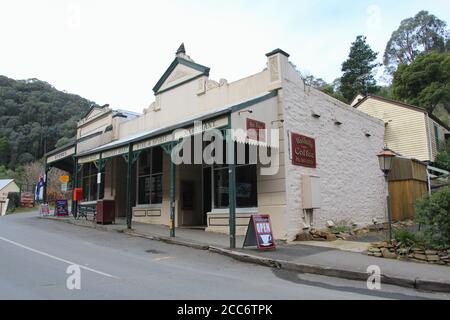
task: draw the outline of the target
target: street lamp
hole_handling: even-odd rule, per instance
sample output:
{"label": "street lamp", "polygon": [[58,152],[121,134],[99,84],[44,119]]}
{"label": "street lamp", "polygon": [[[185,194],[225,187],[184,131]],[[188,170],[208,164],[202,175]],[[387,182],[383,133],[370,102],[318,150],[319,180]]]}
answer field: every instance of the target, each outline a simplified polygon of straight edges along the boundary
{"label": "street lamp", "polygon": [[[392,168],[393,160],[396,155],[394,152],[389,149],[385,147],[381,153],[377,155],[379,162],[380,169],[384,174],[385,179],[388,184],[388,175]],[[389,230],[389,241],[391,244],[392,238],[392,220],[390,206],[389,187],[388,185],[387,194],[387,210]]]}

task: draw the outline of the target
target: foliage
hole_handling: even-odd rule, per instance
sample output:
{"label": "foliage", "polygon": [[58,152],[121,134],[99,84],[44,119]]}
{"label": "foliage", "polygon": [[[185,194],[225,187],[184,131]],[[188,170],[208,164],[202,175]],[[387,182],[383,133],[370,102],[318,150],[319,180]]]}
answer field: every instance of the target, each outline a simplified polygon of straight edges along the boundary
{"label": "foliage", "polygon": [[331,233],[350,233],[352,230],[352,228],[348,226],[337,226],[337,225],[329,228]]}
{"label": "foliage", "polygon": [[305,85],[307,85],[315,88],[319,90],[320,90],[329,84],[324,80],[321,78],[317,78],[312,75],[308,75],[303,78]]}
{"label": "foliage", "polygon": [[443,104],[446,109],[450,111],[450,53],[444,53],[432,52],[417,57],[410,65],[403,64],[399,66],[394,75],[393,84],[393,91],[394,97],[400,100],[426,108],[431,114],[438,104]]}
{"label": "foliage", "polygon": [[448,32],[446,28],[447,24],[433,15],[425,11],[420,11],[416,16],[403,20],[398,29],[393,32],[390,39],[387,44],[384,55],[384,63],[389,73],[393,73],[399,64],[410,64],[419,54],[436,50],[443,52],[448,48]]}
{"label": "foliage", "polygon": [[441,148],[435,159],[434,166],[435,166],[444,170],[450,171],[450,140],[449,138],[443,148]]}
{"label": "foliage", "polygon": [[336,99],[341,101],[345,103],[347,103],[346,99],[345,99],[340,90],[341,82],[340,83],[340,78],[333,80],[333,83],[329,84],[328,84],[320,89],[323,92],[331,96]]}
{"label": "foliage", "polygon": [[7,211],[13,211],[17,208],[20,207],[20,192],[9,192],[7,198],[8,196],[9,201]]}
{"label": "foliage", "polygon": [[390,84],[389,86],[385,86],[379,87],[377,93],[376,91],[376,95],[389,99],[393,99],[392,87]]}
{"label": "foliage", "polygon": [[424,241],[423,236],[421,233],[415,233],[403,227],[404,228],[393,228],[393,238],[397,243],[400,247],[421,247],[425,249],[426,245]]}
{"label": "foliage", "polygon": [[67,141],[76,135],[76,123],[93,103],[79,96],[59,91],[47,83],[36,79],[22,80],[17,81],[0,75],[0,164],[12,169],[40,158],[47,152],[60,145],[59,140]]}
{"label": "foliage", "polygon": [[349,102],[359,93],[366,94],[371,93],[375,93],[378,89],[373,73],[374,69],[380,65],[374,61],[377,59],[377,53],[372,50],[366,41],[366,37],[362,36],[358,36],[351,46],[349,57],[342,65],[343,77],[342,75],[340,90],[346,101]]}
{"label": "foliage", "polygon": [[424,238],[426,242],[436,248],[441,247],[445,248],[450,247],[450,188],[446,188],[429,195],[418,201],[415,204],[417,218],[416,218],[419,223],[423,224],[424,228]]}

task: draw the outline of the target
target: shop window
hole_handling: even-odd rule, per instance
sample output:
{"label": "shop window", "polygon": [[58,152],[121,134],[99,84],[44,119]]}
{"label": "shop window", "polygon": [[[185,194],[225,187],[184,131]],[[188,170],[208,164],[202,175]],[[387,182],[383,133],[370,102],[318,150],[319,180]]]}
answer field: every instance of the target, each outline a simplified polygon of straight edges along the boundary
{"label": "shop window", "polygon": [[156,147],[142,153],[139,158],[138,165],[138,191],[137,193],[138,197],[137,202],[139,205],[152,204],[162,204],[162,179],[163,157],[162,148]]}
{"label": "shop window", "polygon": [[101,175],[101,183],[99,187],[97,180],[98,169],[94,163],[88,163],[83,165],[82,174],[82,181],[83,197],[84,201],[95,201],[104,198],[104,170],[102,170]]}
{"label": "shop window", "polygon": [[[235,158],[237,164],[236,167],[236,208],[250,208],[257,207],[257,167],[254,160],[254,156],[250,156],[254,151],[256,154],[256,147],[250,146],[247,143],[242,150],[245,151],[245,156],[241,157],[241,161]],[[213,184],[214,208],[219,209],[229,208],[228,171],[228,167],[225,163],[224,165],[213,165]],[[235,142],[235,150],[240,147]]]}

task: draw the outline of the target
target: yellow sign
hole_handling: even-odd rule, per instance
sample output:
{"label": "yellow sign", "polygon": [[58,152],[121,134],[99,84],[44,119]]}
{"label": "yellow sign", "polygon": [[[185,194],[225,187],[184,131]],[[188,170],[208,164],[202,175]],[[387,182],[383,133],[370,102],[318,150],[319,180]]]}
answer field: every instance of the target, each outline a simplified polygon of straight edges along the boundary
{"label": "yellow sign", "polygon": [[68,183],[70,179],[71,178],[67,175],[63,175],[59,177],[60,182],[63,183]]}

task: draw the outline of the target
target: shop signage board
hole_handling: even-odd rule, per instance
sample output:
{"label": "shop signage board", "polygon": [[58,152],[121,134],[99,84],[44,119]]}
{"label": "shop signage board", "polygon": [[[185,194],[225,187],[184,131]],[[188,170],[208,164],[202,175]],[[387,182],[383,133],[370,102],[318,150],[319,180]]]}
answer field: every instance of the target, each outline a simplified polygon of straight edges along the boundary
{"label": "shop signage board", "polygon": [[263,250],[275,249],[276,247],[273,235],[272,228],[269,215],[252,215],[250,219],[243,247],[257,246],[258,249]]}
{"label": "shop signage board", "polygon": [[55,203],[55,216],[68,216],[69,212],[68,211],[68,201],[66,200],[56,200]]}
{"label": "shop signage board", "polygon": [[137,143],[133,145],[133,151],[137,151],[149,148],[170,142],[174,139],[172,134],[166,134],[148,140]]}
{"label": "shop signage board", "polygon": [[122,147],[102,152],[102,159],[110,158],[121,155],[126,154],[129,152],[129,147],[127,146],[123,147]]}
{"label": "shop signage board", "polygon": [[70,178],[68,175],[61,175],[59,178],[60,182],[64,184],[64,183],[67,184],[69,182]]}
{"label": "shop signage board", "polygon": [[49,215],[49,208],[48,204],[41,204],[40,207],[40,215],[47,216]]}
{"label": "shop signage board", "polygon": [[78,162],[79,164],[83,164],[95,161],[100,159],[100,155],[98,152],[97,154],[87,155],[89,156],[81,157],[78,160]]}
{"label": "shop signage board", "polygon": [[253,140],[261,142],[266,142],[266,126],[265,122],[260,121],[248,118],[247,117],[246,122],[247,138],[251,140]]}
{"label": "shop signage board", "polygon": [[291,133],[291,144],[292,160],[292,164],[294,165],[312,168],[316,168],[316,154],[315,139],[296,133]]}
{"label": "shop signage board", "polygon": [[56,154],[52,156],[48,157],[46,162],[49,164],[68,157],[74,155],[75,153],[75,147],[70,147],[72,148],[67,149]]}
{"label": "shop signage board", "polygon": [[201,126],[199,125],[195,125],[188,128],[181,128],[176,130],[172,133],[162,135],[143,141],[137,143],[133,145],[133,151],[137,151],[161,145],[169,142],[176,141],[197,134],[213,129],[216,129],[228,125],[228,118],[226,117],[210,120],[212,121],[201,122]]}

